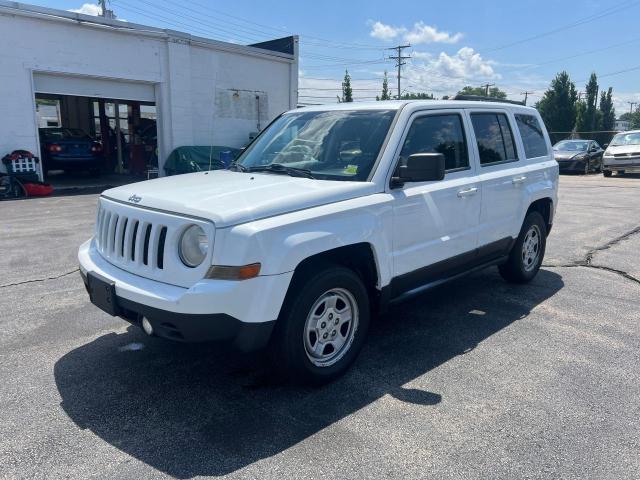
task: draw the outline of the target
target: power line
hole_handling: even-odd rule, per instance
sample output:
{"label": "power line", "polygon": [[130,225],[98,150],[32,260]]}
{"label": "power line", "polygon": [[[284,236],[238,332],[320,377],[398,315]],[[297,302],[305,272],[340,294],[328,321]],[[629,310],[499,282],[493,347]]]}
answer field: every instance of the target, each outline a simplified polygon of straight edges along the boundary
{"label": "power line", "polygon": [[618,6],[607,9],[603,12],[586,17],[566,25],[516,41],[503,45],[484,50],[484,54],[501,50],[525,43],[573,28],[613,14],[628,8],[630,8],[640,3],[639,1],[625,1],[618,5]]}
{"label": "power line", "polygon": [[397,51],[397,55],[388,57],[389,59],[396,60],[397,74],[397,95],[398,101],[401,97],[401,67],[407,63],[403,61],[412,57],[410,56],[402,56],[402,50],[403,50],[412,46],[409,44],[406,45],[399,45],[395,47],[391,47],[388,49]]}

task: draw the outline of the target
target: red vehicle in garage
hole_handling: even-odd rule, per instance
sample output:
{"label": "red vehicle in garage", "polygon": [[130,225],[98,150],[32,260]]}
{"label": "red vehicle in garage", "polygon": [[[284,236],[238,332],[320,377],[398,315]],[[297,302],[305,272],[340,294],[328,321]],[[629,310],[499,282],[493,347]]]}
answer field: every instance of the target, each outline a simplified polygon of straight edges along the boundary
{"label": "red vehicle in garage", "polygon": [[102,144],[94,139],[83,131],[79,129],[61,127],[61,128],[40,128],[41,157],[43,161],[43,170],[45,174],[52,170],[62,170],[66,172],[87,171],[92,175],[99,175],[104,165],[104,157]]}

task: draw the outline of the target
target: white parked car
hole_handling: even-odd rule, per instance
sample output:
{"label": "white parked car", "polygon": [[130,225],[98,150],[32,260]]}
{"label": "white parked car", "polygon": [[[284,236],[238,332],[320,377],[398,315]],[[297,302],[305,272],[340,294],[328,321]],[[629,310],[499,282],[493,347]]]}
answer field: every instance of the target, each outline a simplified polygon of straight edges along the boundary
{"label": "white parked car", "polygon": [[506,281],[528,283],[540,268],[557,201],[558,169],[544,125],[535,109],[506,103],[467,101],[415,101],[405,102],[350,103],[305,108],[284,113],[259,135],[229,170],[195,173],[137,183],[105,191],[100,198],[94,237],[79,248],[79,264],[93,304],[142,327],[146,333],[183,341],[227,340],[244,350],[268,347],[275,370],[297,381],[327,382],[346,370],[363,346],[373,311],[474,270],[497,264]]}
{"label": "white parked car", "polygon": [[603,156],[603,176],[610,177],[615,170],[618,174],[631,173],[640,173],[640,130],[632,130],[619,133],[615,135],[606,149]]}

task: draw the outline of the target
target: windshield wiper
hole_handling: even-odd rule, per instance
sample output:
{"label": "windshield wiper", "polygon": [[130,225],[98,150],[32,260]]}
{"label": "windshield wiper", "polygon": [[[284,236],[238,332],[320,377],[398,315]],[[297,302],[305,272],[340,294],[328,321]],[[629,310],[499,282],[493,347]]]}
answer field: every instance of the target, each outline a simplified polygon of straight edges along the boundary
{"label": "windshield wiper", "polygon": [[294,177],[302,177],[312,179],[316,179],[313,175],[310,170],[301,168],[291,167],[286,166],[282,164],[276,163],[263,166],[252,167],[246,170],[250,172],[264,172],[262,171],[277,173],[282,173],[287,174]]}
{"label": "windshield wiper", "polygon": [[228,169],[242,172],[248,172],[249,170],[248,168],[241,164],[236,162],[232,162],[229,166]]}

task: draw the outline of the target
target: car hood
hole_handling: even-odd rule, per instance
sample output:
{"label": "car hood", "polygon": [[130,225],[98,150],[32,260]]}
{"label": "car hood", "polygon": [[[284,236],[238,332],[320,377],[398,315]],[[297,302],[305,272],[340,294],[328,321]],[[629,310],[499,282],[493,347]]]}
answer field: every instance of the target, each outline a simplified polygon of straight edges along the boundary
{"label": "car hood", "polygon": [[563,151],[559,150],[561,151],[554,151],[554,158],[557,160],[570,160],[577,156],[587,153],[583,151],[578,152],[574,151]]}
{"label": "car hood", "polygon": [[616,146],[610,145],[606,150],[606,154],[609,155],[624,154],[633,153],[637,154],[640,153],[640,145],[624,145]]}
{"label": "car hood", "polygon": [[219,228],[304,209],[345,200],[375,193],[376,185],[369,182],[359,182],[316,180],[269,173],[247,173],[219,170],[167,177],[135,183],[107,190],[101,195],[111,199],[139,206],[209,219]]}

